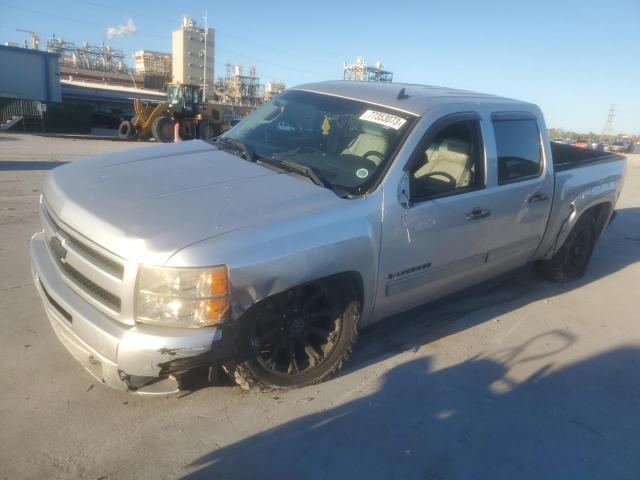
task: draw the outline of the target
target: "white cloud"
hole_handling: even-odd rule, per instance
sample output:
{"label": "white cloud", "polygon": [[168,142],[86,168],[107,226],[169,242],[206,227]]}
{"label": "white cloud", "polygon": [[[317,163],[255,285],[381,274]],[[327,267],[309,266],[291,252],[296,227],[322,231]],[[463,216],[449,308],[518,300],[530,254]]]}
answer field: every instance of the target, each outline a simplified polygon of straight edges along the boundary
{"label": "white cloud", "polygon": [[128,18],[126,25],[120,25],[116,27],[108,27],[106,32],[107,38],[112,39],[110,38],[117,37],[124,37],[136,32],[137,29],[134,22],[132,18]]}

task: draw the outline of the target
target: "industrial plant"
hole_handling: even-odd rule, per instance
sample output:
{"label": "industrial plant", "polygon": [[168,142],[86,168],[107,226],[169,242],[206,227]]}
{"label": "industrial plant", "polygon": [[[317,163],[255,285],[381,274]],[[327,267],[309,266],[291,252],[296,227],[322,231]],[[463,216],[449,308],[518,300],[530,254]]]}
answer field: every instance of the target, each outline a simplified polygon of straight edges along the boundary
{"label": "industrial plant", "polygon": [[393,74],[391,71],[383,69],[383,65],[381,61],[377,61],[373,66],[368,65],[367,66],[363,57],[359,56],[354,64],[347,64],[346,61],[343,65],[343,79],[353,81],[386,82],[392,82]]}
{"label": "industrial plant", "polygon": [[[225,63],[223,72],[215,71],[216,49],[216,30],[208,26],[206,14],[203,25],[199,25],[192,17],[184,16],[180,25],[171,32],[172,52],[138,49],[131,55],[106,43],[94,44],[89,42],[75,43],[61,36],[52,35],[41,49],[41,33],[26,29],[16,30],[27,35],[28,40],[0,45],[0,62],[3,66],[0,73],[0,128],[6,129],[20,122],[25,130],[27,125],[45,125],[43,103],[52,102],[51,110],[64,112],[59,118],[79,117],[78,110],[86,114],[72,126],[64,128],[77,129],[89,123],[87,115],[92,116],[94,122],[111,125],[132,118],[134,101],[155,102],[166,101],[167,86],[175,84],[194,87],[199,93],[199,101],[220,105],[227,114],[244,115],[280,94],[286,89],[285,83],[279,80],[261,81],[256,65]],[[362,56],[352,64],[343,63],[343,79],[356,81],[392,82],[393,72],[383,69],[382,62],[378,61],[373,65],[367,65]],[[129,19],[129,24],[118,28],[135,30],[133,20]]]}
{"label": "industrial plant", "polygon": [[[0,58],[6,75],[0,75],[0,97],[19,99],[23,102],[83,102],[92,104],[93,110],[131,110],[132,100],[159,101],[163,99],[168,84],[192,85],[200,88],[202,101],[221,104],[232,114],[245,114],[283,92],[286,87],[282,81],[274,80],[263,83],[258,75],[256,65],[224,64],[224,71],[216,76],[215,66],[215,30],[207,25],[200,25],[190,17],[184,15],[181,25],[171,32],[172,48],[170,53],[139,48],[131,58],[125,52],[105,43],[95,45],[86,41],[79,44],[52,34],[42,49],[40,32],[24,29],[16,30],[27,35],[29,39],[21,42],[8,42],[0,47]],[[0,110],[20,111],[13,100],[11,109],[0,106]],[[38,111],[32,104],[28,111]]]}

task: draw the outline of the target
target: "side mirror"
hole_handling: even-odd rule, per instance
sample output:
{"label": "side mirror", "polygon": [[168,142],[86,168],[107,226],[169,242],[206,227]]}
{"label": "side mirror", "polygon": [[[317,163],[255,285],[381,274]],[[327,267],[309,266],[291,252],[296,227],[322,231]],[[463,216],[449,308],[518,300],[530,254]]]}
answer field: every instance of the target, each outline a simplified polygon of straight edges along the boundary
{"label": "side mirror", "polygon": [[398,200],[401,206],[406,209],[410,208],[411,204],[410,197],[409,180],[409,176],[407,172],[405,172],[402,177],[399,183],[398,190]]}

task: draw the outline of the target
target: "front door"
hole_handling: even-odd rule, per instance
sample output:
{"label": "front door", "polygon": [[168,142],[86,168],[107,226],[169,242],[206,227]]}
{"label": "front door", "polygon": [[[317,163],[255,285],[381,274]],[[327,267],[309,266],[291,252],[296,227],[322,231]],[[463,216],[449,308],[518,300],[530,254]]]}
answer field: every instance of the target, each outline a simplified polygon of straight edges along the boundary
{"label": "front door", "polygon": [[447,116],[437,122],[428,130],[409,163],[404,181],[408,189],[408,201],[404,202],[401,196],[385,190],[385,200],[378,288],[376,304],[376,319],[382,318],[395,311],[402,311],[475,283],[483,271],[487,249],[487,220],[491,217],[490,196],[485,187],[485,163],[482,137],[478,114],[470,113]]}

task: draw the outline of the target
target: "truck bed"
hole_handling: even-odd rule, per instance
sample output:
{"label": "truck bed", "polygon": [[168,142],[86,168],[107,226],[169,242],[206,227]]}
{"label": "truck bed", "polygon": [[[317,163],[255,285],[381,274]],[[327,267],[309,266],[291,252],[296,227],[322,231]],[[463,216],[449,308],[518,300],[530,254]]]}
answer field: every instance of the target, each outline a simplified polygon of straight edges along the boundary
{"label": "truck bed", "polygon": [[550,142],[554,166],[555,171],[560,171],[578,168],[596,163],[601,163],[619,160],[623,158],[622,156],[614,153],[596,150],[588,148],[582,148],[555,142]]}

